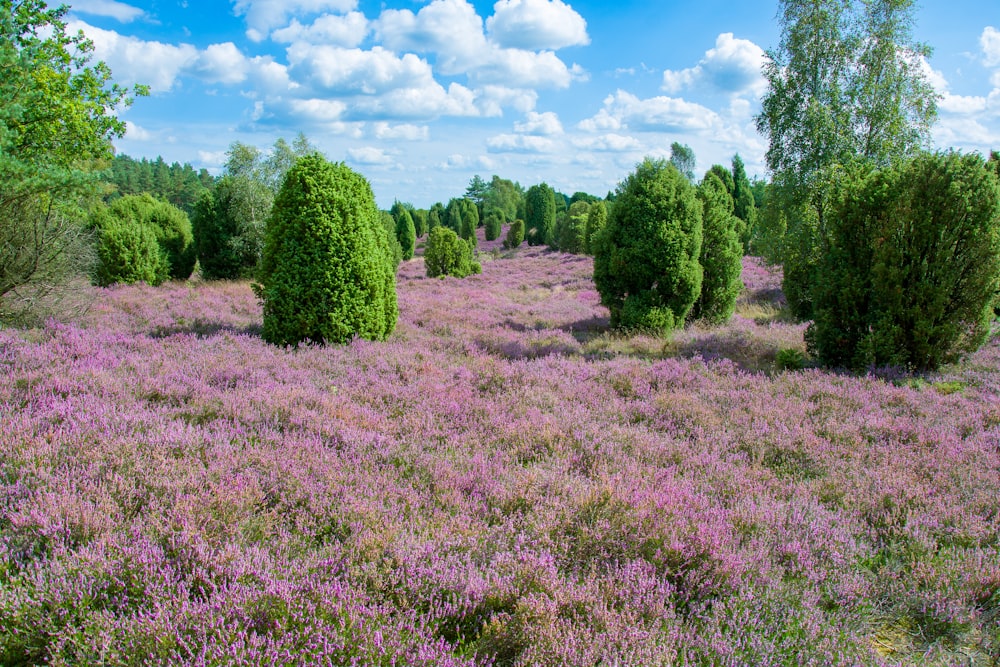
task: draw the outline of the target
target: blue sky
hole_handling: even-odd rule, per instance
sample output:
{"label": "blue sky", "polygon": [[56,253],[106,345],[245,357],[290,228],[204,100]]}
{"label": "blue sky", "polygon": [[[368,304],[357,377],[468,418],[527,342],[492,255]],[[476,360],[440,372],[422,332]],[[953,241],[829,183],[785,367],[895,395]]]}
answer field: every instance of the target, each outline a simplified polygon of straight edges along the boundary
{"label": "blue sky", "polygon": [[[268,148],[280,136],[290,141],[301,131],[332,160],[343,160],[370,179],[379,204],[387,209],[395,198],[422,207],[462,194],[473,175],[499,175],[527,186],[544,181],[561,191],[606,194],[646,155],[668,156],[672,141],[693,147],[700,173],[740,152],[750,173],[764,175],[765,142],[752,123],[764,85],[759,73],[763,51],[778,45],[777,0],[719,1],[474,0],[71,0],[70,28],[83,30],[95,43],[97,57],[111,66],[116,82],[149,84],[152,93],[123,114],[130,130],[116,148],[127,155],[191,163],[218,172],[232,141]],[[1000,3],[996,0],[928,0],[917,15],[916,37],[935,48],[927,64],[928,76],[942,97],[934,138],[937,147],[984,152],[1000,148]]]}

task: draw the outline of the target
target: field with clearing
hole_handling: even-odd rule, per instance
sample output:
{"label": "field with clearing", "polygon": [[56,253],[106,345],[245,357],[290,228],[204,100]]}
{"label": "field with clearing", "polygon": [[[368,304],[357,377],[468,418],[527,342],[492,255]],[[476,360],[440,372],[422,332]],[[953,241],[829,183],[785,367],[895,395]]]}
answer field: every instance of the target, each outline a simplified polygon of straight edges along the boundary
{"label": "field with clearing", "polygon": [[731,324],[715,329],[692,326],[668,339],[612,334],[591,278],[591,258],[526,249],[483,254],[483,274],[462,280],[426,278],[420,258],[399,269],[400,321],[388,342],[281,350],[260,340],[261,310],[247,283],[194,283],[97,289],[94,306],[77,320],[30,330],[0,329],[0,665],[996,665],[1000,651],[1000,338],[943,374],[916,379],[887,371],[862,377],[813,369],[781,370],[777,360],[803,350],[803,326],[783,320],[779,276],[749,257],[744,263],[745,290]]}

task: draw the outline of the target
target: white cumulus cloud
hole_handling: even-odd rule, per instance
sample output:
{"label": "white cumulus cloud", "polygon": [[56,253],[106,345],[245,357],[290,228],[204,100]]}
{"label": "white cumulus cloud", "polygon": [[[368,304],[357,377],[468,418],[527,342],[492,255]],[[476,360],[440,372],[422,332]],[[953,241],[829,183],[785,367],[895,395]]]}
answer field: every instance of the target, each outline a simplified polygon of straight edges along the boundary
{"label": "white cumulus cloud", "polygon": [[295,19],[287,26],[273,32],[271,37],[275,42],[284,43],[306,42],[317,44],[324,44],[349,48],[359,46],[369,32],[369,23],[366,17],[361,12],[351,12],[345,15],[326,14],[318,18],[311,25],[304,25]]}
{"label": "white cumulus cloud", "polygon": [[198,61],[199,51],[190,44],[171,45],[155,41],[147,41],[94,27],[78,20],[67,24],[70,31],[82,30],[94,44],[96,58],[107,63],[111,69],[117,82],[126,85],[139,83],[148,85],[153,93],[170,92],[181,73]]}
{"label": "white cumulus cloud", "polygon": [[486,22],[488,34],[492,40],[501,47],[531,50],[557,49],[569,46],[586,45],[590,43],[586,22],[580,14],[560,0],[499,0],[494,6],[494,14]]}
{"label": "white cumulus cloud", "polygon": [[515,123],[514,130],[518,133],[544,136],[559,135],[563,134],[564,130],[557,114],[553,112],[549,112],[539,113],[532,111],[527,113],[524,121]]}
{"label": "white cumulus cloud", "polygon": [[123,23],[128,23],[145,15],[145,11],[141,9],[125,3],[114,0],[75,0],[72,4],[72,10],[77,13],[114,18]]}
{"label": "white cumulus cloud", "polygon": [[416,87],[426,87],[434,82],[432,71],[428,63],[412,53],[405,54],[401,57],[381,47],[375,47],[371,50],[349,49],[323,45],[312,45],[301,42],[292,45],[288,50],[288,57],[292,75],[310,84],[314,89],[330,93],[360,93],[368,95],[382,94],[392,90]]}
{"label": "white cumulus cloud", "polygon": [[384,149],[373,147],[349,148],[347,152],[350,161],[356,164],[370,166],[388,165],[393,163],[394,159],[386,153]]}
{"label": "white cumulus cloud", "polygon": [[642,144],[634,137],[612,133],[607,134],[595,137],[581,137],[574,140],[574,145],[579,148],[593,151],[606,152],[634,152],[642,149]]}
{"label": "white cumulus cloud", "polygon": [[681,99],[661,96],[643,99],[625,91],[619,90],[604,100],[604,106],[593,118],[582,121],[579,125],[580,129],[593,132],[624,129],[639,131],[664,132],[700,132],[714,129],[718,130],[722,124],[720,116],[715,112],[701,105]]}
{"label": "white cumulus cloud", "polygon": [[734,37],[733,33],[722,33],[717,38],[715,47],[707,51],[704,57],[696,66],[678,71],[666,70],[663,76],[663,89],[670,93],[676,93],[697,85],[708,84],[720,91],[733,94],[752,93],[759,96],[766,88],[766,81],[763,76],[761,68],[765,60],[765,52],[757,45],[751,41]]}
{"label": "white cumulus cloud", "polygon": [[372,124],[371,133],[374,138],[381,140],[397,140],[416,141],[427,140],[429,137],[429,128],[426,126],[420,126],[412,124],[407,124],[391,125],[389,122],[377,122]]}
{"label": "white cumulus cloud", "polygon": [[435,0],[415,14],[409,10],[385,10],[374,24],[375,35],[386,48],[398,52],[434,53],[437,57],[437,67],[442,74],[449,75],[463,73],[475,67],[482,61],[487,50],[487,43],[483,33],[483,22],[472,5],[465,0]]}
{"label": "white cumulus cloud", "polygon": [[290,17],[305,14],[315,14],[327,12],[346,13],[357,9],[357,0],[234,0],[234,12],[239,16],[245,16],[248,28],[246,36],[255,41],[262,41],[275,29],[287,25]]}
{"label": "white cumulus cloud", "polygon": [[553,139],[540,136],[516,134],[502,134],[487,139],[487,147],[489,152],[506,153],[550,153],[557,151],[558,145]]}
{"label": "white cumulus cloud", "polygon": [[980,43],[984,56],[984,64],[991,67],[1000,65],[1000,30],[988,25],[984,30],[980,37]]}

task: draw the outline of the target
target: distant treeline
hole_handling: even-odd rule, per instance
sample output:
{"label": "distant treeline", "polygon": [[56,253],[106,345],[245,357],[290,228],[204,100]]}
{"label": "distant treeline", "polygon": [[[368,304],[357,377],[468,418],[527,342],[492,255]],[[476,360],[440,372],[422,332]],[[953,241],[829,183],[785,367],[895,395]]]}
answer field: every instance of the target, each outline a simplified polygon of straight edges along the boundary
{"label": "distant treeline", "polygon": [[175,162],[169,164],[160,156],[153,160],[145,158],[135,159],[126,155],[116,155],[105,180],[112,186],[105,197],[105,202],[110,203],[122,196],[149,193],[158,199],[166,201],[191,215],[199,198],[205,191],[213,188],[215,179],[206,169],[196,170],[188,163],[182,164]]}

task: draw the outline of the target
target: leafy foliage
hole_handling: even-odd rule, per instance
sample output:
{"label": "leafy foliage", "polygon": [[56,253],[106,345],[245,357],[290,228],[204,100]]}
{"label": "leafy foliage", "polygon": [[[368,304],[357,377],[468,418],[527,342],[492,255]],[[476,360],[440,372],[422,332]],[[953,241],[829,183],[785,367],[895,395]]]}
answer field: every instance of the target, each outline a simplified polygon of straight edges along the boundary
{"label": "leafy foliage", "polygon": [[413,258],[415,246],[416,236],[415,226],[409,211],[404,207],[400,207],[398,214],[394,216],[395,220],[395,228],[394,232],[401,250],[401,258],[405,261]]}
{"label": "leafy foliage", "polygon": [[102,208],[96,211],[92,223],[97,233],[97,264],[92,278],[94,283],[100,286],[106,286],[118,283],[127,284],[142,282],[155,286],[169,279],[169,263],[165,253],[158,242],[155,230],[150,226],[132,218],[119,216],[110,209]]}
{"label": "leafy foliage", "polygon": [[618,186],[616,202],[606,227],[595,250],[594,280],[603,303],[610,309],[612,327],[668,331],[681,326],[701,292],[702,270],[699,260],[702,243],[701,207],[690,182],[673,164],[648,158]]}
{"label": "leafy foliage", "polygon": [[158,200],[148,194],[125,196],[114,201],[110,207],[112,214],[121,220],[130,220],[137,224],[148,226],[152,229],[167,261],[169,278],[176,280],[186,280],[191,276],[197,259],[191,223],[185,213],[176,207],[164,201]]}
{"label": "leafy foliage", "polygon": [[[99,180],[96,170],[112,157],[112,139],[123,136],[126,126],[114,113],[132,103],[126,90],[112,83],[110,69],[103,63],[90,64],[94,45],[80,34],[68,35],[64,18],[69,7],[50,9],[40,0],[0,1],[0,318],[8,322],[29,317],[37,304],[59,298],[74,278],[87,273],[93,253],[81,247],[86,233],[74,220],[86,206],[85,199],[95,197]],[[136,86],[135,93],[144,95],[145,89]]]}
{"label": "leafy foliage", "polygon": [[426,272],[428,277],[439,277],[450,276],[458,278],[463,278],[472,274],[479,274],[482,270],[481,265],[472,259],[472,249],[468,242],[461,238],[450,229],[445,227],[437,227],[429,234],[424,253]]}
{"label": "leafy foliage", "polygon": [[671,143],[671,150],[670,163],[674,165],[680,173],[686,177],[688,181],[693,183],[695,178],[696,158],[693,149],[688,145],[677,142]]}
{"label": "leafy foliage", "polygon": [[584,253],[593,255],[595,251],[597,237],[602,231],[606,224],[608,215],[607,206],[603,201],[598,200],[592,204],[588,211],[584,240]]}
{"label": "leafy foliage", "polygon": [[571,204],[567,212],[560,215],[554,235],[558,250],[574,254],[584,253],[586,229],[590,205],[587,201],[579,200]]}
{"label": "leafy foliage", "polygon": [[525,199],[525,236],[529,245],[535,246],[549,243],[556,219],[556,199],[554,191],[547,184],[543,183],[529,187]]}
{"label": "leafy foliage", "polygon": [[525,225],[524,221],[520,219],[516,219],[509,227],[503,244],[506,249],[515,249],[519,247],[524,240]]}
{"label": "leafy foliage", "polygon": [[820,264],[824,279],[816,284],[816,318],[806,337],[816,356],[827,365],[861,369],[871,366],[894,365],[920,370],[933,370],[979,348],[988,336],[996,287],[1000,277],[1000,184],[978,155],[924,154],[894,167],[870,173],[860,169],[845,179],[831,218],[830,247]]}
{"label": "leafy foliage", "polygon": [[823,248],[830,189],[824,186],[831,168],[858,160],[882,167],[914,153],[929,143],[930,127],[936,117],[936,94],[927,80],[922,62],[931,49],[912,40],[915,0],[782,0],[779,11],[783,35],[778,49],[769,51],[764,73],[770,86],[757,119],[758,130],[770,138],[766,161],[774,176],[765,228],[772,235],[764,245],[773,259],[782,263],[785,270],[785,290],[792,312],[806,320],[812,315],[811,297]]}
{"label": "leafy foliage", "polygon": [[[116,200],[107,208],[98,208],[90,225],[98,231],[98,264],[94,280],[101,285],[143,281],[155,286],[168,279],[185,280],[191,276],[196,260],[196,255],[191,224],[184,212],[168,203],[155,199],[149,194],[125,196]],[[150,237],[156,245],[156,252],[148,247]]]}
{"label": "leafy foliage", "polygon": [[287,174],[275,201],[274,209],[268,221],[259,278],[261,283],[254,288],[263,302],[263,338],[269,342],[280,345],[294,345],[306,340],[323,343],[346,343],[356,336],[373,340],[384,340],[394,329],[398,315],[394,268],[386,234],[368,181],[342,164],[332,164],[316,153],[299,159]]}
{"label": "leafy foliage", "polygon": [[258,264],[263,243],[263,228],[236,214],[240,206],[235,202],[240,195],[240,187],[232,176],[224,176],[211,191],[206,191],[199,200],[192,216],[192,227],[201,275],[208,280],[250,278]]}
{"label": "leafy foliage", "polygon": [[501,233],[503,221],[502,214],[495,211],[491,211],[486,216],[484,224],[484,232],[486,241],[492,241],[498,239]]}
{"label": "leafy foliage", "polygon": [[724,183],[710,170],[698,188],[698,197],[702,204],[703,239],[699,261],[703,270],[701,293],[692,310],[692,316],[717,325],[728,321],[734,311],[737,298],[743,287],[741,278],[743,251],[738,235],[739,221],[733,214],[733,201]]}

